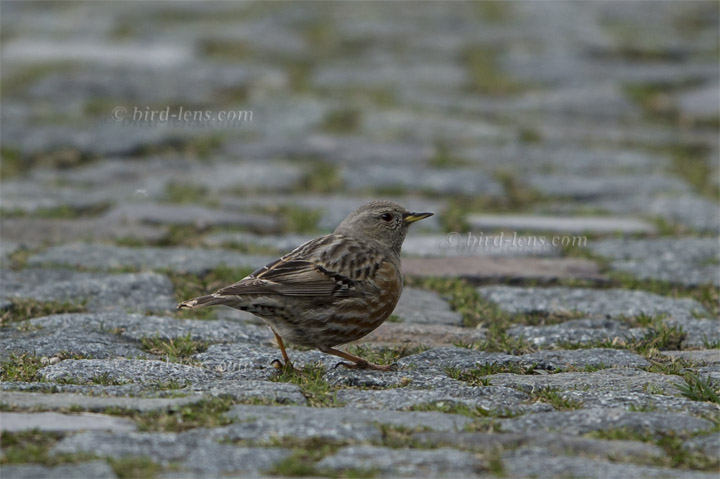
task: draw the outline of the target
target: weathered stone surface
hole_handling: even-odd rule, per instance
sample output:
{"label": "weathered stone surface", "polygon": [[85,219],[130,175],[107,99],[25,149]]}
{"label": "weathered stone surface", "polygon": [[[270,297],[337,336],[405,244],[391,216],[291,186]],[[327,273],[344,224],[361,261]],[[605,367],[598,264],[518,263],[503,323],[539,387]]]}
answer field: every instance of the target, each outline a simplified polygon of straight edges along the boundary
{"label": "weathered stone surface", "polygon": [[559,434],[545,433],[539,434],[531,433],[489,433],[467,432],[452,433],[442,432],[420,432],[413,434],[412,438],[431,447],[441,446],[454,447],[481,452],[494,449],[512,449],[525,446],[534,446],[546,448],[557,454],[573,453],[615,460],[646,460],[650,458],[662,458],[665,454],[664,450],[657,446],[636,441],[620,440],[602,440]]}
{"label": "weathered stone surface", "polygon": [[543,326],[518,326],[508,329],[507,334],[513,337],[524,338],[535,346],[548,348],[568,344],[582,344],[600,342],[611,342],[615,340],[625,341],[629,339],[641,337],[648,332],[645,328],[631,328],[621,321],[598,318],[586,318],[566,321],[560,324]]}
{"label": "weathered stone surface", "polygon": [[716,319],[676,319],[675,318],[665,321],[670,326],[674,326],[681,329],[685,333],[685,337],[681,345],[686,348],[692,348],[713,347],[713,345],[720,344],[720,320]]}
{"label": "weathered stone surface", "polygon": [[702,364],[720,364],[720,349],[707,349],[703,350],[679,351],[666,351],[662,354],[675,358],[681,358],[691,362]]}
{"label": "weathered stone surface", "polygon": [[635,353],[626,350],[595,348],[582,350],[569,350],[543,351],[522,355],[520,360],[525,364],[536,364],[538,368],[549,370],[560,370],[568,368],[606,367],[610,365],[619,368],[641,368],[651,365],[647,360]]}
{"label": "weathered stone surface", "polygon": [[599,280],[604,278],[596,263],[588,260],[575,258],[550,259],[540,258],[501,258],[478,256],[466,256],[464,257],[430,258],[404,258],[402,264],[403,273],[407,275],[422,276],[460,277],[478,281],[509,281],[526,280],[549,281],[560,279],[580,279]]}
{"label": "weathered stone surface", "polygon": [[190,339],[211,342],[246,342],[255,343],[262,342],[272,337],[267,328],[250,325],[238,321],[216,320],[199,320],[117,313],[99,313],[97,314],[67,314],[47,316],[30,320],[31,325],[46,330],[81,329],[88,331],[96,331],[100,333],[111,334],[129,341],[139,342],[144,338],[157,338],[166,340],[189,336]]}
{"label": "weathered stone surface", "polygon": [[478,287],[478,293],[486,299],[495,303],[508,312],[525,314],[536,313],[544,314],[577,312],[595,317],[616,318],[630,317],[644,314],[653,316],[666,315],[676,319],[694,318],[694,314],[709,315],[699,302],[685,298],[678,299],[665,297],[652,293],[637,290],[611,289],[595,290],[591,289],[558,287],[544,288],[532,288],[501,286]]}
{"label": "weathered stone surface", "polygon": [[296,385],[288,383],[265,381],[256,381],[218,380],[205,383],[192,387],[193,389],[202,391],[212,396],[229,396],[236,400],[240,401],[256,399],[270,401],[283,404],[289,404],[306,405],[307,401],[300,388]]}
{"label": "weathered stone surface", "polygon": [[[629,196],[640,194],[648,195],[663,192],[687,192],[690,188],[680,179],[655,174],[645,175],[599,176],[587,177],[583,175],[574,176],[551,174],[532,174],[527,179],[528,184],[539,192],[548,196],[568,197],[573,199],[580,200],[606,197]],[[610,233],[618,230],[626,233],[641,232],[654,232],[651,224],[638,220],[629,220],[613,219],[603,223],[602,217],[591,219],[585,219],[589,223],[585,229],[592,231],[592,226],[597,225],[596,231],[600,233],[605,232]]]}
{"label": "weathered stone surface", "polygon": [[529,396],[514,389],[502,387],[470,387],[438,388],[431,390],[412,389],[412,381],[408,387],[382,390],[367,390],[345,389],[338,391],[337,396],[338,400],[346,404],[346,407],[355,407],[364,409],[401,410],[406,410],[425,405],[435,405],[464,404],[472,407],[476,407],[493,414],[503,415],[520,414],[528,412],[551,411],[552,407],[541,404],[530,404]]}
{"label": "weathered stone surface", "polygon": [[680,381],[678,377],[652,373],[630,368],[607,368],[592,373],[580,372],[571,372],[542,375],[521,375],[504,373],[492,375],[490,379],[492,385],[512,387],[527,392],[546,388],[570,391],[580,391],[585,390],[592,391],[599,395],[610,393],[618,393],[623,394],[652,392],[665,395],[677,394],[676,384]]}
{"label": "weathered stone surface", "polygon": [[677,469],[646,466],[609,461],[549,454],[548,448],[542,447],[524,447],[504,454],[502,458],[506,473],[512,477],[522,477],[526,476],[547,479],[558,477],[579,477],[597,479],[609,477],[635,477],[665,479],[674,479],[681,473],[683,478],[694,479],[709,479],[713,477],[713,473],[707,473],[685,470],[680,473]]}
{"label": "weathered stone surface", "polygon": [[92,244],[69,244],[51,248],[44,252],[34,255],[28,260],[28,264],[36,266],[49,265],[68,267],[78,267],[103,270],[126,267],[142,269],[170,269],[180,272],[201,273],[222,266],[237,268],[257,268],[273,260],[272,257],[246,255],[231,251],[184,248],[168,248],[146,247],[134,248]]}
{"label": "weathered stone surface", "polygon": [[257,476],[260,470],[268,469],[276,462],[288,456],[290,451],[280,448],[248,448],[219,444],[213,440],[194,433],[177,434],[171,433],[121,433],[87,432],[68,437],[59,442],[52,450],[52,454],[87,452],[103,457],[117,458],[138,457],[146,457],[165,466],[171,463],[179,463],[181,469],[213,476],[229,473]]}
{"label": "weathered stone surface", "polygon": [[156,226],[115,221],[107,217],[93,218],[82,218],[70,220],[20,217],[21,218],[0,218],[0,228],[2,229],[3,239],[8,238],[27,246],[38,247],[45,243],[51,243],[129,239],[153,241],[161,239],[166,233],[162,228]]}
{"label": "weathered stone surface", "polygon": [[16,432],[36,429],[48,432],[61,432],[91,430],[104,430],[120,432],[132,431],[136,429],[134,422],[128,419],[105,415],[89,413],[71,414],[63,414],[52,412],[34,412],[30,413],[10,412],[3,412],[0,428],[3,432]]}
{"label": "weathered stone surface", "polygon": [[720,285],[720,276],[717,271],[720,258],[720,245],[716,238],[657,238],[655,239],[613,239],[594,241],[587,246],[594,253],[611,259],[611,269],[627,272],[637,277],[671,282],[692,286],[703,284],[711,284]]}
{"label": "weathered stone surface", "polygon": [[480,477],[480,473],[484,467],[484,463],[472,454],[451,449],[440,448],[435,450],[394,449],[371,446],[350,446],[338,450],[336,454],[323,459],[317,464],[318,468],[331,470],[339,472],[350,469],[365,469],[378,470],[381,477],[436,477],[461,478]]}
{"label": "weathered stone surface", "polygon": [[453,193],[474,194],[480,191],[489,196],[501,196],[502,188],[499,183],[479,170],[445,170],[437,169],[424,171],[386,165],[365,165],[361,167],[346,167],[342,169],[342,178],[351,190],[360,190],[372,188],[380,189],[384,188],[421,189],[437,193]]}
{"label": "weathered stone surface", "polygon": [[236,440],[246,440],[261,441],[280,436],[302,438],[310,438],[315,437],[339,440],[346,439],[364,441],[380,438],[380,431],[374,424],[378,423],[412,428],[427,427],[436,430],[455,430],[471,422],[470,418],[454,414],[446,414],[434,412],[404,412],[348,408],[314,408],[295,406],[242,406],[234,406],[227,414],[238,422],[212,431],[214,437]]}
{"label": "weathered stone surface", "polygon": [[92,461],[90,462],[71,464],[63,464],[53,467],[49,467],[32,464],[5,464],[2,469],[4,478],[9,479],[44,479],[65,478],[88,479],[115,479],[118,477],[108,463],[101,461]]}
{"label": "weathered stone surface", "polygon": [[720,113],[720,84],[716,83],[709,83],[686,91],[680,92],[675,98],[675,102],[683,114],[693,117],[717,117]]}
{"label": "weathered stone surface", "polygon": [[142,412],[157,410],[165,410],[170,408],[194,403],[200,401],[203,396],[198,394],[185,397],[157,398],[94,396],[75,393],[57,393],[49,394],[43,393],[2,391],[0,395],[0,402],[4,403],[13,408],[28,409],[45,409],[49,410],[60,409],[67,409],[73,407],[80,407],[88,411],[101,412],[109,408],[119,408]]}
{"label": "weathered stone surface", "polygon": [[423,371],[432,370],[444,370],[448,368],[466,370],[492,364],[503,366],[520,365],[524,367],[534,366],[535,369],[551,371],[571,368],[602,367],[611,365],[619,367],[641,367],[650,364],[638,355],[625,350],[601,349],[543,351],[522,355],[512,355],[501,353],[493,353],[458,347],[446,347],[433,349],[400,359],[398,364],[411,370]]}
{"label": "weathered stone surface", "polygon": [[456,326],[461,326],[463,321],[461,314],[451,310],[449,304],[436,293],[431,291],[415,288],[404,288],[402,295],[393,313],[407,323],[434,324],[442,324]]}
{"label": "weathered stone surface", "polygon": [[410,347],[425,346],[439,347],[448,346],[459,343],[471,343],[480,341],[486,338],[485,331],[475,328],[466,328],[446,325],[401,323],[385,322],[370,334],[357,341],[361,343],[369,343],[386,345],[391,347],[404,346]]}
{"label": "weathered stone surface", "polygon": [[[640,219],[632,218],[606,217],[597,216],[589,217],[543,217],[535,215],[469,215],[467,221],[473,229],[480,231],[490,231],[500,229],[519,231],[547,231],[570,234],[592,233],[597,234],[612,234],[620,232],[625,234],[640,233],[655,233],[655,228],[652,224]],[[560,246],[562,238],[557,240],[558,244],[553,246]],[[554,238],[546,237],[546,241],[551,242]]]}
{"label": "weathered stone surface", "polygon": [[[171,283],[166,276],[150,272],[123,274],[84,273],[65,270],[27,269],[19,271],[1,270],[0,275],[3,285],[2,297],[7,300],[14,298],[32,299],[38,301],[49,301],[83,303],[88,310],[97,312],[110,311],[165,311],[174,309],[175,305]],[[82,255],[82,249],[77,249],[78,255]]]}
{"label": "weathered stone surface", "polygon": [[539,241],[513,241],[513,236],[502,233],[496,235],[452,232],[445,235],[410,235],[403,244],[403,253],[408,255],[433,257],[460,256],[497,256],[501,257],[508,256],[558,256],[560,252],[560,245],[554,246],[548,241],[543,244]]}
{"label": "weathered stone surface", "polygon": [[63,381],[81,383],[92,382],[94,378],[105,376],[108,380],[129,383],[135,382],[144,384],[149,383],[162,383],[170,381],[175,381],[181,384],[188,382],[199,382],[216,378],[217,374],[201,368],[169,362],[153,360],[134,360],[124,359],[102,360],[90,359],[86,360],[66,360],[59,363],[42,368],[38,373],[39,377],[49,381]]}
{"label": "weathered stone surface", "polygon": [[715,433],[711,434],[695,436],[684,442],[683,447],[692,451],[698,451],[717,460],[720,459],[720,433]]}
{"label": "weathered stone surface", "polygon": [[548,412],[501,420],[503,430],[508,432],[555,431],[573,435],[580,435],[589,432],[625,428],[633,431],[654,433],[687,432],[694,433],[712,429],[712,421],[682,414],[670,413],[652,413],[632,412],[619,409],[582,409],[576,411]]}
{"label": "weathered stone surface", "polygon": [[138,223],[152,225],[189,225],[201,228],[216,226],[226,226],[241,227],[259,231],[276,231],[279,227],[279,222],[271,216],[267,215],[240,213],[193,205],[182,205],[147,203],[125,203],[116,207],[105,215],[104,220],[119,223]]}
{"label": "weathered stone surface", "polygon": [[[431,230],[436,231],[441,229],[437,215],[444,209],[445,202],[440,199],[430,198],[413,195],[387,195],[383,194],[363,195],[340,195],[336,194],[322,195],[304,194],[296,195],[277,194],[272,196],[251,196],[235,197],[225,196],[220,199],[220,204],[224,207],[231,210],[239,209],[248,210],[259,208],[275,209],[281,205],[288,205],[319,212],[318,228],[323,231],[330,232],[334,230],[346,216],[363,204],[375,200],[387,200],[401,204],[413,211],[423,211],[436,212],[435,216],[426,219],[414,226],[414,230]],[[266,242],[279,241],[285,245],[284,237],[271,237]],[[291,249],[302,244],[298,243],[293,245]]]}

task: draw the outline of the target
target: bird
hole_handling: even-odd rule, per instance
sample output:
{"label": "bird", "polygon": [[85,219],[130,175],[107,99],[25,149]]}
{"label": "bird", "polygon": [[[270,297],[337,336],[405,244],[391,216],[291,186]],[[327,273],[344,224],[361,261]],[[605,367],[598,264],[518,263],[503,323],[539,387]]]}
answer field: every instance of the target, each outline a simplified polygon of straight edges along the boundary
{"label": "bird", "polygon": [[280,258],[262,267],[235,283],[221,288],[214,293],[183,301],[176,306],[182,310],[218,305],[223,305],[251,313],[261,318],[272,329],[284,362],[274,361],[279,368],[294,368],[285,348],[285,342],[316,349],[344,359],[336,365],[352,369],[392,370],[393,365],[378,365],[336,348],[365,336],[377,328],[391,315],[401,296],[403,285],[400,255],[402,245],[411,224],[434,215],[428,212],[421,213],[411,212],[396,203],[385,201],[372,201],[361,206],[346,217],[331,234],[321,236],[304,243]]}

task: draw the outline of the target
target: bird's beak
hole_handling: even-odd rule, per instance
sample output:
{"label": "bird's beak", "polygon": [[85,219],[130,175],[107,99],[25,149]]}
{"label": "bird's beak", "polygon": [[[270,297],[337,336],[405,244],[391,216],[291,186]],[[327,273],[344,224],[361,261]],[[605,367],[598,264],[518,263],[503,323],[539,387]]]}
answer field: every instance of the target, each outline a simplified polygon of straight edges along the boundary
{"label": "bird's beak", "polygon": [[405,214],[404,218],[405,222],[409,224],[429,217],[433,215],[434,214],[429,212],[419,213],[412,212],[410,213]]}

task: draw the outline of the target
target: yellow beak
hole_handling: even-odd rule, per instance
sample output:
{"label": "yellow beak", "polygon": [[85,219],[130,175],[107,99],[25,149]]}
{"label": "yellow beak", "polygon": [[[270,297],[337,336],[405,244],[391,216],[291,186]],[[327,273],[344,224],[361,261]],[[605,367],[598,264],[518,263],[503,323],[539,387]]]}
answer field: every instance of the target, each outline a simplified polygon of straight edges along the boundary
{"label": "yellow beak", "polygon": [[417,213],[413,212],[411,213],[407,213],[404,217],[405,222],[407,223],[411,223],[424,219],[433,215],[433,213],[427,212],[421,213]]}

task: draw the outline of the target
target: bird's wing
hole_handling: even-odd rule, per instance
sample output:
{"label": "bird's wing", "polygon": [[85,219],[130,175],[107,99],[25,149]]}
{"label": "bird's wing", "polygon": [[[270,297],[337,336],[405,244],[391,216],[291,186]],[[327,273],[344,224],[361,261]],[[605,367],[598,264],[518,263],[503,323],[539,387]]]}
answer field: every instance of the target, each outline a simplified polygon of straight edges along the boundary
{"label": "bird's wing", "polygon": [[[380,266],[380,256],[373,246],[359,243],[354,239],[338,235],[326,235],[304,244],[285,256],[257,270],[247,277],[236,283],[218,290],[215,295],[275,294],[291,296],[352,296],[358,293],[360,283],[367,278],[369,274],[374,274]],[[356,258],[360,251],[364,252],[361,259]]]}

